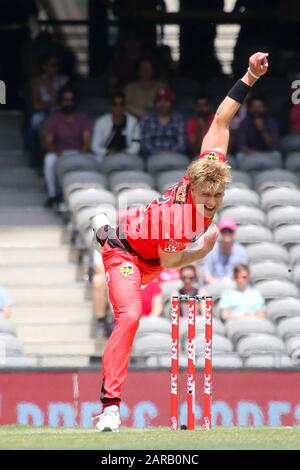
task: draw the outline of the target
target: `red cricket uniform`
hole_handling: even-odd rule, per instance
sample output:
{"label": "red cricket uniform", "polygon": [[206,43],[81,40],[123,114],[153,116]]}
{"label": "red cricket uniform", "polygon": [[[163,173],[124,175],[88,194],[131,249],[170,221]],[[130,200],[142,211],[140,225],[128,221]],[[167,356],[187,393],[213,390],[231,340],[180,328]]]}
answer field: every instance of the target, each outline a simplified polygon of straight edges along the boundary
{"label": "red cricket uniform", "polygon": [[[158,247],[167,252],[175,252],[184,250],[188,245],[193,243],[203,234],[210,224],[211,220],[203,217],[193,202],[189,179],[185,176],[175,185],[167,190],[165,194],[152,202],[146,207],[128,211],[127,215],[121,220],[114,236],[110,234],[115,231],[107,227],[99,230],[98,238],[103,246],[102,253],[111,304],[113,308],[115,320],[115,327],[106,346],[102,360],[103,370],[103,382],[101,398],[104,407],[113,404],[118,405],[121,399],[121,387],[126,375],[133,342],[142,312],[141,297],[141,289],[159,275],[162,270],[159,259]],[[208,151],[200,156],[225,161],[224,155],[216,151]]]}

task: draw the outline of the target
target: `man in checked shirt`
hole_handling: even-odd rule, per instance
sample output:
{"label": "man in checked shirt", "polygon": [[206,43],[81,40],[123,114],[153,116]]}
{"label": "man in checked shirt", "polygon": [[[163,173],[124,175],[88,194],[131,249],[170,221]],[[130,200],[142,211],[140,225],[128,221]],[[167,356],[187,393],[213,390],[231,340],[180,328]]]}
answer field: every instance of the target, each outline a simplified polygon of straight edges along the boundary
{"label": "man in checked shirt", "polygon": [[185,153],[186,148],[185,131],[185,127],[183,117],[178,113],[172,110],[173,93],[169,87],[162,87],[157,90],[154,102],[154,110],[145,117],[141,122],[141,151],[143,155],[147,157],[150,155],[165,152]]}

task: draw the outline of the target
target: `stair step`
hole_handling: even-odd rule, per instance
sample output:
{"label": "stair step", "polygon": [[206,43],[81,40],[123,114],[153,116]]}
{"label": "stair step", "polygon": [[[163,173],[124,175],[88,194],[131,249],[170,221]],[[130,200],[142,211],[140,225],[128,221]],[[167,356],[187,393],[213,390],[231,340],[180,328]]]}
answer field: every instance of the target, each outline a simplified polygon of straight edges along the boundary
{"label": "stair step", "polygon": [[37,289],[35,285],[29,288],[29,286],[23,287],[19,287],[11,286],[9,289],[9,293],[14,305],[21,305],[26,306],[26,304],[41,306],[47,306],[51,305],[53,309],[57,306],[63,306],[66,304],[74,305],[84,302],[84,290],[81,285],[77,287],[66,285],[62,287],[46,287],[42,286]]}
{"label": "stair step", "polygon": [[42,324],[45,323],[49,323],[50,320],[57,324],[69,322],[91,321],[92,317],[92,304],[85,302],[87,303],[80,303],[77,305],[68,306],[70,305],[62,306],[59,305],[54,308],[50,305],[23,305],[13,305],[12,310],[12,318],[15,323],[27,323],[33,322]]}
{"label": "stair step", "polygon": [[[57,226],[61,224],[61,218],[57,214],[52,211],[48,210],[43,207],[39,208],[39,207],[6,208],[0,207],[0,226],[9,226],[10,229],[14,226],[19,226],[24,229],[25,226],[29,226],[33,229],[33,226],[37,226],[41,228],[52,226],[52,225]],[[3,229],[1,228],[1,233]]]}
{"label": "stair step", "polygon": [[24,354],[44,354],[63,355],[70,354],[79,356],[90,355],[94,354],[95,348],[94,340],[90,339],[85,341],[66,341],[62,342],[58,341],[49,342],[39,341],[41,340],[24,342],[23,344],[24,350]]}
{"label": "stair step", "polygon": [[14,190],[16,191],[7,190],[7,191],[0,189],[0,207],[4,207],[9,208],[7,207],[37,206],[41,207],[44,203],[46,198],[45,192],[43,190],[29,191],[20,191]]}
{"label": "stair step", "polygon": [[76,275],[73,265],[58,268],[57,266],[53,267],[12,267],[0,268],[0,278],[5,278],[5,284],[7,287],[12,286],[29,286],[34,285],[35,287],[68,284],[74,283],[74,288],[78,288],[75,284],[76,279]]}
{"label": "stair step", "polygon": [[[29,228],[21,226],[11,226],[7,227],[2,227],[0,233],[0,249],[9,248],[25,248],[23,249],[32,248],[59,248],[62,244],[62,227],[58,226],[45,226],[31,227]],[[0,213],[0,219],[1,217],[1,211]]]}
{"label": "stair step", "polygon": [[0,268],[7,267],[18,267],[25,266],[29,268],[31,266],[53,267],[54,266],[59,268],[68,265],[70,254],[70,246],[47,247],[47,249],[26,247],[18,248],[19,247],[11,248],[1,248],[1,233],[0,235]]}
{"label": "stair step", "polygon": [[[71,367],[75,368],[80,367],[90,367],[90,356],[88,355],[81,356],[79,355],[69,357],[59,357],[55,356],[53,357],[49,356],[41,357],[37,357],[36,362],[36,367],[53,367],[58,368],[67,367]],[[100,360],[99,363],[100,366]]]}
{"label": "stair step", "polygon": [[33,342],[37,339],[44,342],[53,341],[54,337],[56,342],[61,341],[67,341],[71,338],[74,341],[85,341],[90,339],[91,327],[89,322],[67,323],[53,323],[49,322],[44,324],[38,323],[18,323],[16,324],[18,337],[22,343],[27,342]]}

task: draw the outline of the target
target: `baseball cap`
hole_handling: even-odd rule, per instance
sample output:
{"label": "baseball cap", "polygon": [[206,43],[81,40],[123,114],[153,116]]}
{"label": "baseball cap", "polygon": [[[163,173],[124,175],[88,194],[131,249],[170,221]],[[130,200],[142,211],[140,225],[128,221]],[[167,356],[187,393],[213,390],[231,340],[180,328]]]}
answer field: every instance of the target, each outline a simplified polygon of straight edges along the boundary
{"label": "baseball cap", "polygon": [[225,219],[221,219],[218,225],[220,230],[220,231],[224,230],[228,229],[226,230],[236,231],[237,227],[237,226],[234,220],[229,218],[223,218]]}
{"label": "baseball cap", "polygon": [[163,98],[167,100],[172,100],[173,96],[173,94],[172,90],[168,87],[160,87],[162,88],[158,88],[155,94],[155,101],[156,101]]}

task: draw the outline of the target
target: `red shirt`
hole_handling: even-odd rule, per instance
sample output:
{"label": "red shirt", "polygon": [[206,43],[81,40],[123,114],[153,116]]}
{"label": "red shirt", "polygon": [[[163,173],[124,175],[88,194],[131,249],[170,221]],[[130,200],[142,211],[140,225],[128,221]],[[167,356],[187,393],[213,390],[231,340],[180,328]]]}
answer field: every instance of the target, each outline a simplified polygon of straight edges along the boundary
{"label": "red shirt", "polygon": [[152,302],[154,297],[161,294],[161,289],[158,283],[159,282],[153,281],[145,287],[145,288],[141,290],[142,308],[142,316],[149,316],[152,310]]}
{"label": "red shirt", "polygon": [[184,176],[177,184],[167,190],[165,194],[159,198],[151,202],[147,207],[139,208],[129,211],[126,217],[120,224],[120,238],[125,237],[131,247],[139,256],[148,260],[159,259],[158,249],[159,247],[166,252],[175,252],[182,251],[186,248],[188,244],[194,243],[205,231],[211,223],[211,219],[206,218],[197,210],[192,198],[190,185],[188,177]]}
{"label": "red shirt", "polygon": [[46,120],[44,128],[44,134],[47,135],[49,134],[53,136],[54,140],[54,144],[58,151],[61,152],[69,150],[80,150],[83,144],[83,134],[87,131],[92,132],[92,126],[90,120],[86,114],[79,112],[75,113],[72,120],[67,120],[61,111],[56,111]]}
{"label": "red shirt", "polygon": [[294,105],[291,110],[290,113],[291,131],[294,132],[300,132],[300,104],[298,105]]}

